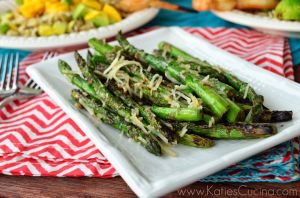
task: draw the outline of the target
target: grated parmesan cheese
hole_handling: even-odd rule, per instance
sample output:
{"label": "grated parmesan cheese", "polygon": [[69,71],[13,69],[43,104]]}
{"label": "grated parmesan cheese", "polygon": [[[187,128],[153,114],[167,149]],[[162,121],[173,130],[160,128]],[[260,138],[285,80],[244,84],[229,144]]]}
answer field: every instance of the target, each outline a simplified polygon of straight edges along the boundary
{"label": "grated parmesan cheese", "polygon": [[141,73],[143,77],[144,75],[142,72],[142,66],[139,62],[133,61],[124,60],[124,59],[123,55],[121,58],[121,54],[119,50],[115,58],[110,65],[103,73],[103,75],[108,79],[106,80],[114,79],[118,84],[118,86],[123,88],[124,92],[131,91],[129,84],[129,82],[130,78],[128,74],[120,70],[122,67],[130,65],[135,65],[140,67],[140,73]]}
{"label": "grated parmesan cheese", "polygon": [[223,69],[219,66],[214,66],[214,69],[218,71],[218,73],[222,73],[223,71]]}
{"label": "grated parmesan cheese", "polygon": [[176,84],[180,84],[180,82],[179,82],[168,73],[170,72],[165,72],[165,77],[172,82]]}
{"label": "grated parmesan cheese", "polygon": [[131,119],[132,123],[140,128],[144,133],[149,134],[149,133],[146,129],[144,125],[141,121],[137,116],[139,112],[138,109],[132,109],[131,115]]}
{"label": "grated parmesan cheese", "polygon": [[244,94],[243,99],[246,99],[249,91],[249,86],[250,88],[249,84],[248,84],[245,90]]}
{"label": "grated parmesan cheese", "polygon": [[210,77],[208,74],[204,79],[201,80],[201,83],[204,84],[208,84],[209,82],[208,81]]}
{"label": "grated parmesan cheese", "polygon": [[158,89],[158,88],[162,82],[163,79],[161,75],[157,74],[155,74],[152,78],[148,86],[150,88],[150,92],[152,96],[152,92]]}
{"label": "grated parmesan cheese", "polygon": [[185,135],[188,130],[187,127],[189,125],[186,124],[181,130],[179,133],[179,136],[182,137]]}
{"label": "grated parmesan cheese", "polygon": [[215,120],[214,117],[211,117],[210,121],[209,119],[209,123],[208,126],[211,127],[215,124]]}
{"label": "grated parmesan cheese", "polygon": [[191,66],[190,64],[184,64],[183,66],[186,70],[190,70]]}
{"label": "grated parmesan cheese", "polygon": [[146,70],[147,72],[151,72],[152,68],[151,65],[149,65]]}
{"label": "grated parmesan cheese", "polygon": [[142,143],[147,144],[147,142],[143,137],[139,136],[138,139],[138,141],[139,139]]}
{"label": "grated parmesan cheese", "polygon": [[168,144],[168,140],[164,135],[159,132],[157,132],[153,126],[149,125],[148,124],[147,128],[150,132],[151,131],[164,142],[167,144]]}
{"label": "grated parmesan cheese", "polygon": [[193,94],[189,94],[190,99],[191,97],[191,102],[190,102],[188,107],[190,107],[197,108],[201,110],[203,107],[201,101],[194,96]]}

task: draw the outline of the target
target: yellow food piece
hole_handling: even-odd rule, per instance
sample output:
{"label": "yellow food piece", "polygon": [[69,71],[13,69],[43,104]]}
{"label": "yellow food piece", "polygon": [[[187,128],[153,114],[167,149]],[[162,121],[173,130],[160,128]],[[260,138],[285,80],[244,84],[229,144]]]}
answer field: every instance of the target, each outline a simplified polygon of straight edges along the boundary
{"label": "yellow food piece", "polygon": [[102,12],[95,10],[90,10],[84,17],[85,21],[88,21],[94,18],[100,14]]}
{"label": "yellow food piece", "polygon": [[45,8],[46,6],[45,13],[51,14],[49,13],[56,13],[65,12],[69,11],[69,6],[66,4],[59,2],[54,3],[48,2],[44,3],[46,4]]}
{"label": "yellow food piece", "polygon": [[45,6],[44,2],[42,1],[37,0],[33,0],[25,3],[18,8],[20,13],[25,17],[27,18],[31,18],[41,13],[43,13]]}
{"label": "yellow food piece", "polygon": [[44,0],[45,3],[55,3],[60,2],[60,0]]}
{"label": "yellow food piece", "polygon": [[93,0],[82,0],[82,3],[89,7],[97,10],[101,10],[102,6],[99,1]]}
{"label": "yellow food piece", "polygon": [[73,0],[73,4],[77,5],[78,4],[82,2],[82,0]]}
{"label": "yellow food piece", "polygon": [[111,5],[107,4],[105,4],[103,8],[103,12],[105,12],[109,17],[112,22],[118,22],[122,20],[121,14],[113,7]]}
{"label": "yellow food piece", "polygon": [[53,28],[51,26],[47,25],[40,25],[38,28],[38,34],[41,36],[50,36],[54,34]]}
{"label": "yellow food piece", "polygon": [[66,33],[68,26],[67,28],[67,23],[61,22],[55,22],[52,27],[52,29],[53,33],[57,35],[61,35],[65,33]]}

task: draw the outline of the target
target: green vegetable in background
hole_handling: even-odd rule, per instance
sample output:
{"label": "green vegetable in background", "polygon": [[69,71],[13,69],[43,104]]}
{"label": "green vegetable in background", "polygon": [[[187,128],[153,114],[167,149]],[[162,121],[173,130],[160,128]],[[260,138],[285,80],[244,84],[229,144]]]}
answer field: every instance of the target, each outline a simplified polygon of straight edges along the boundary
{"label": "green vegetable in background", "polygon": [[300,19],[300,0],[283,0],[279,2],[279,3],[275,9],[275,16],[280,19],[287,20],[295,20],[299,21]]}
{"label": "green vegetable in background", "polygon": [[66,4],[71,5],[73,1],[71,0],[61,0],[61,2]]}
{"label": "green vegetable in background", "polygon": [[88,8],[85,4],[81,3],[80,3],[75,9],[72,14],[73,19],[78,19],[84,16],[86,13],[88,9]]}
{"label": "green vegetable in background", "polygon": [[0,24],[0,34],[6,34],[6,33],[9,29],[9,25],[7,24]]}
{"label": "green vegetable in background", "polygon": [[61,35],[66,33],[67,29],[67,25],[68,27],[67,23],[63,22],[55,22],[52,27],[53,29],[53,33],[57,35]]}
{"label": "green vegetable in background", "polygon": [[18,5],[22,5],[23,4],[23,0],[15,0],[16,4]]}

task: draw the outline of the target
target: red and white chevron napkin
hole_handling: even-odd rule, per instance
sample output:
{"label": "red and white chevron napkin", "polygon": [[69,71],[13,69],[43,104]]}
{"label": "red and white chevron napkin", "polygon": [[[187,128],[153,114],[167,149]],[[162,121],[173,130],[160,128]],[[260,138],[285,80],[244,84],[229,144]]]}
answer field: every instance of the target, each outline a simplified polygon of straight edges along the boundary
{"label": "red and white chevron napkin", "polygon": [[[45,94],[28,100],[14,101],[6,105],[0,112],[0,173],[12,175],[47,176],[70,176],[75,177],[79,176],[110,177],[116,176],[117,172],[107,160],[75,123]],[[201,37],[218,46],[236,55],[270,71],[293,80],[294,77],[290,50],[287,42],[284,38],[267,35],[252,30],[240,29],[214,28],[197,29],[199,28],[186,28],[187,31],[194,35]],[[20,82],[23,86],[28,78],[25,72],[25,68],[30,65],[41,61],[43,57],[43,53],[33,53],[23,60],[20,66]],[[144,29],[132,34],[143,33],[152,29]]]}

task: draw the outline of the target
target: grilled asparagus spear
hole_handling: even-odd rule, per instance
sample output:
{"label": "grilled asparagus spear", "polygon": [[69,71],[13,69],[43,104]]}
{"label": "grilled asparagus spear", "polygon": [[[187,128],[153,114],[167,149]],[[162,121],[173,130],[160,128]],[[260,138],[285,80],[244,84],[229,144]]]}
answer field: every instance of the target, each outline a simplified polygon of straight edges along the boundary
{"label": "grilled asparagus spear", "polygon": [[202,120],[202,115],[199,109],[193,108],[174,108],[162,107],[152,106],[151,108],[152,112],[156,114],[159,117],[163,119],[166,119],[180,121],[189,121],[191,122],[198,121]]}
{"label": "grilled asparagus spear", "polygon": [[167,75],[167,76],[171,76],[177,80],[177,81],[181,82],[191,88],[203,101],[212,111],[218,118],[222,117],[228,110],[228,102],[222,97],[214,90],[200,82],[196,75],[175,64],[171,66],[163,59],[147,53],[134,47],[123,37],[119,34],[117,38],[120,44],[123,48],[128,53],[133,57],[142,62],[150,65],[156,70]]}
{"label": "grilled asparagus spear", "polygon": [[207,69],[210,66],[213,68],[209,71],[213,74],[217,75],[221,75],[225,78],[229,85],[230,85],[236,89],[241,97],[244,97],[244,95],[250,100],[252,101],[253,105],[252,110],[251,108],[250,112],[246,118],[246,122],[255,122],[259,120],[259,116],[263,111],[263,100],[264,102],[263,96],[256,94],[256,93],[253,88],[252,88],[246,83],[240,80],[229,72],[225,71],[220,72],[218,69],[215,69],[210,65],[205,61],[203,61],[190,55],[182,50],[170,44],[165,42],[161,42],[159,45],[159,48],[168,52],[173,56],[177,58],[181,57],[180,58],[186,61],[190,61],[198,64],[191,64],[191,66],[196,67],[191,69],[195,69],[200,70],[204,67]]}
{"label": "grilled asparagus spear", "polygon": [[[187,125],[187,129],[192,133],[205,137],[217,139],[236,139],[234,140],[243,139],[252,139],[263,138],[271,136],[277,133],[277,129],[274,125],[268,124],[259,123],[247,124],[243,123],[227,124],[217,124],[213,126],[204,125],[200,125],[192,123],[188,123]],[[175,122],[177,123],[172,123],[173,127],[179,129],[185,126],[185,123],[181,123]]]}
{"label": "grilled asparagus spear", "polygon": [[135,125],[141,129],[146,133],[151,133],[155,136],[159,138],[163,141],[168,144],[169,141],[160,130],[155,129],[152,127],[148,127],[147,123],[140,120],[137,116],[138,112],[134,112],[129,108],[118,98],[111,94],[103,84],[103,83],[92,75],[87,72],[89,71],[84,71],[89,78],[88,81],[80,77],[80,75],[73,72],[70,66],[65,62],[59,59],[59,69],[62,74],[65,75],[70,82],[82,90],[86,92],[96,99],[100,101],[106,106],[113,110],[114,112],[123,117],[126,121],[130,122]]}
{"label": "grilled asparagus spear", "polygon": [[[107,86],[107,87],[112,89],[110,91],[116,95],[116,96],[122,100],[122,102],[132,109],[137,109],[143,118],[147,125],[151,125],[153,127],[167,138],[170,142],[170,143],[177,142],[175,138],[175,135],[166,131],[161,130],[161,128],[160,124],[156,121],[155,117],[152,113],[151,111],[147,110],[144,106],[140,105],[136,102],[127,94],[122,93],[117,87],[113,87],[113,83]],[[91,76],[90,68],[88,68],[93,66],[87,65],[87,63],[80,54],[76,51],[75,52],[75,59],[84,76],[87,78]]]}
{"label": "grilled asparagus spear", "polygon": [[80,91],[78,90],[72,90],[71,94],[72,98],[85,108],[91,115],[107,124],[111,125],[115,128],[121,131],[122,133],[131,138],[135,141],[139,143],[144,147],[146,148],[146,150],[155,155],[159,156],[162,154],[160,145],[148,135],[146,134],[137,127],[127,122],[120,116],[107,110],[103,107],[99,105],[98,105],[96,101],[90,97],[87,96]]}

